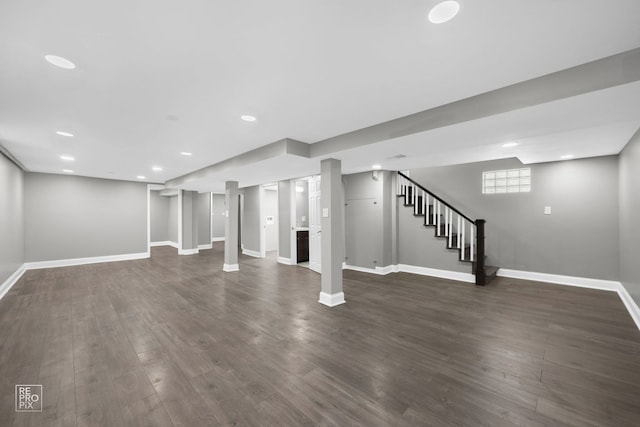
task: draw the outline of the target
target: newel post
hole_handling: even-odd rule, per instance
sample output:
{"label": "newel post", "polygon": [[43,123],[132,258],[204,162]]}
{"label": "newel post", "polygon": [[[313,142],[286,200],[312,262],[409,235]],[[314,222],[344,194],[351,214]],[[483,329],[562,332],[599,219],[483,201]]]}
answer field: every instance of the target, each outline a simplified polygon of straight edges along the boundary
{"label": "newel post", "polygon": [[486,221],[482,219],[478,219],[475,221],[476,225],[476,239],[477,255],[475,276],[475,284],[479,286],[483,286],[486,284],[485,269],[485,225]]}

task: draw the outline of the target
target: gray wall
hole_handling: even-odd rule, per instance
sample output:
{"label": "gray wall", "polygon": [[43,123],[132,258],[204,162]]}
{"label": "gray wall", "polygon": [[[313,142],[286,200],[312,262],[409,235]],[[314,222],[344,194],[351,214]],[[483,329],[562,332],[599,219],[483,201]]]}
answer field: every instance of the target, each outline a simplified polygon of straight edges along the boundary
{"label": "gray wall", "polygon": [[393,201],[391,194],[391,181],[392,173],[387,171],[377,171],[377,181],[373,177],[373,172],[367,172],[343,176],[342,180],[344,192],[345,214],[345,257],[348,265],[370,268],[387,266],[392,264],[392,224],[391,208]]}
{"label": "gray wall", "polygon": [[178,195],[169,197],[169,203],[168,226],[168,240],[178,245],[178,238],[179,234],[178,229],[178,208],[179,210]]}
{"label": "gray wall", "polygon": [[212,238],[224,238],[225,236],[224,225],[225,227],[225,198],[224,194],[213,194],[212,219]]}
{"label": "gray wall", "polygon": [[309,189],[308,181],[300,181],[296,182],[296,186],[301,186],[305,191],[301,192],[296,191],[296,227],[309,227],[309,200],[308,187]]}
{"label": "gray wall", "polygon": [[147,252],[147,185],[142,183],[36,173],[26,173],[25,181],[25,259],[29,262],[115,255]]}
{"label": "gray wall", "polygon": [[211,193],[198,193],[198,245],[206,245],[211,244]]}
{"label": "gray wall", "polygon": [[[262,213],[265,224],[265,247],[266,251],[273,251],[278,250],[278,191],[274,190],[264,190],[264,208]],[[274,216],[274,224],[266,224],[266,216]]]}
{"label": "gray wall", "polygon": [[291,229],[296,226],[291,221],[291,185],[290,181],[282,181],[278,183],[278,211],[279,243],[278,253],[279,257],[290,258],[291,256]]}
{"label": "gray wall", "polygon": [[3,155],[0,153],[0,286],[25,262],[24,239],[24,175],[23,171]]}
{"label": "gray wall", "polygon": [[[611,280],[619,280],[618,209],[618,160],[616,156],[594,158],[530,165],[532,176],[532,191],[528,193],[496,194],[483,195],[481,191],[481,179],[483,171],[524,167],[516,158],[454,166],[411,170],[411,177],[448,201],[470,217],[486,219],[488,264],[510,269]],[[552,206],[552,215],[543,215],[544,206]],[[400,242],[412,237],[400,231]]]}
{"label": "gray wall", "polygon": [[619,226],[620,270],[620,280],[636,303],[640,306],[640,227],[638,223],[640,216],[640,131],[638,131],[619,155],[619,184],[620,218]]}
{"label": "gray wall", "polygon": [[150,242],[162,242],[170,240],[169,237],[169,197],[159,195],[159,191],[152,190],[150,193],[150,209],[151,233]]}
{"label": "gray wall", "polygon": [[253,187],[248,187],[243,190],[244,196],[244,211],[242,217],[242,229],[241,234],[242,238],[243,248],[251,251],[260,252],[260,199],[259,194],[260,190],[260,186],[251,186]]}

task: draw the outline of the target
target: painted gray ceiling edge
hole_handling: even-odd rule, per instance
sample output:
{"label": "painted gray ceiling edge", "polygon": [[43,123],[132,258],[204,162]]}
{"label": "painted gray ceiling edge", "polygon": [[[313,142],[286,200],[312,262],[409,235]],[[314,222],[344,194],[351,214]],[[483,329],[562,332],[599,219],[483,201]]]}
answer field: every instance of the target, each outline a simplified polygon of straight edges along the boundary
{"label": "painted gray ceiling edge", "polygon": [[361,146],[477,119],[536,105],[613,87],[640,80],[640,48],[638,48],[515,84],[440,106],[317,142],[311,146],[311,158]]}
{"label": "painted gray ceiling edge", "polygon": [[165,185],[171,189],[183,186],[194,180],[202,180],[212,175],[231,170],[236,167],[246,166],[265,160],[287,155],[292,155],[308,158],[329,157],[335,153],[405,136],[488,117],[507,112],[534,106],[635,82],[640,80],[640,48],[621,53],[474,96],[403,117],[340,135],[310,144],[286,138],[167,181]]}
{"label": "painted gray ceiling edge", "polygon": [[28,172],[28,169],[14,156],[1,144],[0,145],[0,154],[3,155],[21,169],[26,172]]}
{"label": "painted gray ceiling edge", "polygon": [[237,167],[250,165],[265,160],[281,156],[292,155],[306,158],[310,158],[310,145],[305,143],[288,138],[280,140],[241,154],[179,177],[169,180],[164,184],[169,188],[176,188],[184,185],[196,179],[201,180],[218,173],[230,170]]}

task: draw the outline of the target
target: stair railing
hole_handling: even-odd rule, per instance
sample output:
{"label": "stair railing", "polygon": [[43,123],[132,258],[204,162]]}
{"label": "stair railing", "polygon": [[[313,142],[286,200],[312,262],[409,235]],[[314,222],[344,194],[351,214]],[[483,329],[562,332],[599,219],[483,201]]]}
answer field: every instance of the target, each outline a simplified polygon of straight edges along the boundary
{"label": "stair railing", "polygon": [[403,197],[404,204],[413,206],[414,216],[425,216],[425,226],[436,226],[436,236],[447,238],[447,247],[451,249],[458,249],[460,254],[460,260],[475,262],[475,285],[485,286],[485,221],[481,219],[473,220],[464,214],[440,197],[401,172],[398,172],[397,187],[397,194]]}

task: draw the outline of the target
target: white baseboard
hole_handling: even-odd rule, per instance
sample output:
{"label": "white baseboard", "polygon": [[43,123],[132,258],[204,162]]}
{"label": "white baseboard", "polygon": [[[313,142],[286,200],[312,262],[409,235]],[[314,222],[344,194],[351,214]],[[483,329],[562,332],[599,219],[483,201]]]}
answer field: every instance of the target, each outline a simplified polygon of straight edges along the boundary
{"label": "white baseboard", "polygon": [[612,291],[618,291],[621,282],[570,276],[534,272],[506,269],[500,268],[497,273],[497,276],[502,277],[514,278],[528,280],[566,285],[587,288]]}
{"label": "white baseboard", "polygon": [[177,247],[177,244],[173,244],[173,242],[167,241],[157,241],[155,242],[150,242],[149,245],[150,247],[167,246],[173,246]]}
{"label": "white baseboard", "polygon": [[260,252],[247,249],[242,248],[242,254],[258,258],[262,258]]}
{"label": "white baseboard", "polygon": [[522,279],[571,286],[600,290],[617,292],[622,301],[637,327],[640,329],[640,309],[621,282],[597,279],[578,277],[543,273],[504,269],[500,268],[497,273],[497,276],[504,277]]}
{"label": "white baseboard", "polygon": [[620,283],[620,288],[618,289],[618,293],[622,301],[635,323],[639,330],[640,328],[640,309],[628,292],[622,283]]}
{"label": "white baseboard", "polygon": [[196,249],[178,249],[178,254],[181,255],[190,255],[197,254],[199,253],[199,249],[195,248]]}
{"label": "white baseboard", "polygon": [[225,241],[225,237],[213,237],[212,240],[212,242],[218,242]]}
{"label": "white baseboard", "polygon": [[239,265],[237,264],[223,264],[223,271],[228,272],[240,271],[239,270]]}
{"label": "white baseboard", "polygon": [[211,244],[200,244],[202,245],[198,245],[198,249],[201,250],[203,250],[212,249],[213,245]]}
{"label": "white baseboard", "polygon": [[385,275],[396,272],[404,272],[426,276],[442,278],[470,283],[475,283],[475,275],[468,273],[422,267],[403,264],[393,265],[382,267],[377,266],[374,268],[370,268],[347,265],[348,264],[343,263],[343,269],[353,270],[372,274]]}
{"label": "white baseboard", "polygon": [[279,263],[287,265],[295,265],[291,258],[280,257],[280,255],[277,260],[278,262]]}
{"label": "white baseboard", "polygon": [[122,261],[149,258],[150,254],[147,252],[142,253],[137,253],[116,255],[92,257],[82,258],[68,259],[33,262],[29,262],[25,263],[25,268],[28,270],[48,268],[52,268],[100,263]]}
{"label": "white baseboard", "polygon": [[19,268],[0,285],[0,298],[1,300],[4,296],[22,276],[27,269],[24,263]]}
{"label": "white baseboard", "polygon": [[320,292],[319,297],[319,302],[329,307],[333,307],[345,303],[344,294],[343,292],[333,294],[329,294],[324,292]]}
{"label": "white baseboard", "polygon": [[399,264],[397,267],[397,271],[402,272],[441,278],[453,280],[470,283],[475,283],[475,274],[454,271],[435,269],[431,268]]}
{"label": "white baseboard", "polygon": [[170,246],[175,248],[178,249],[178,244],[174,242],[170,241],[159,241],[155,242],[150,242],[150,247],[166,246]]}
{"label": "white baseboard", "polygon": [[374,268],[355,266],[349,265],[343,262],[343,269],[362,272],[371,274],[382,275],[386,275],[393,272],[398,271],[394,268],[398,266],[391,266],[381,267],[377,266]]}

